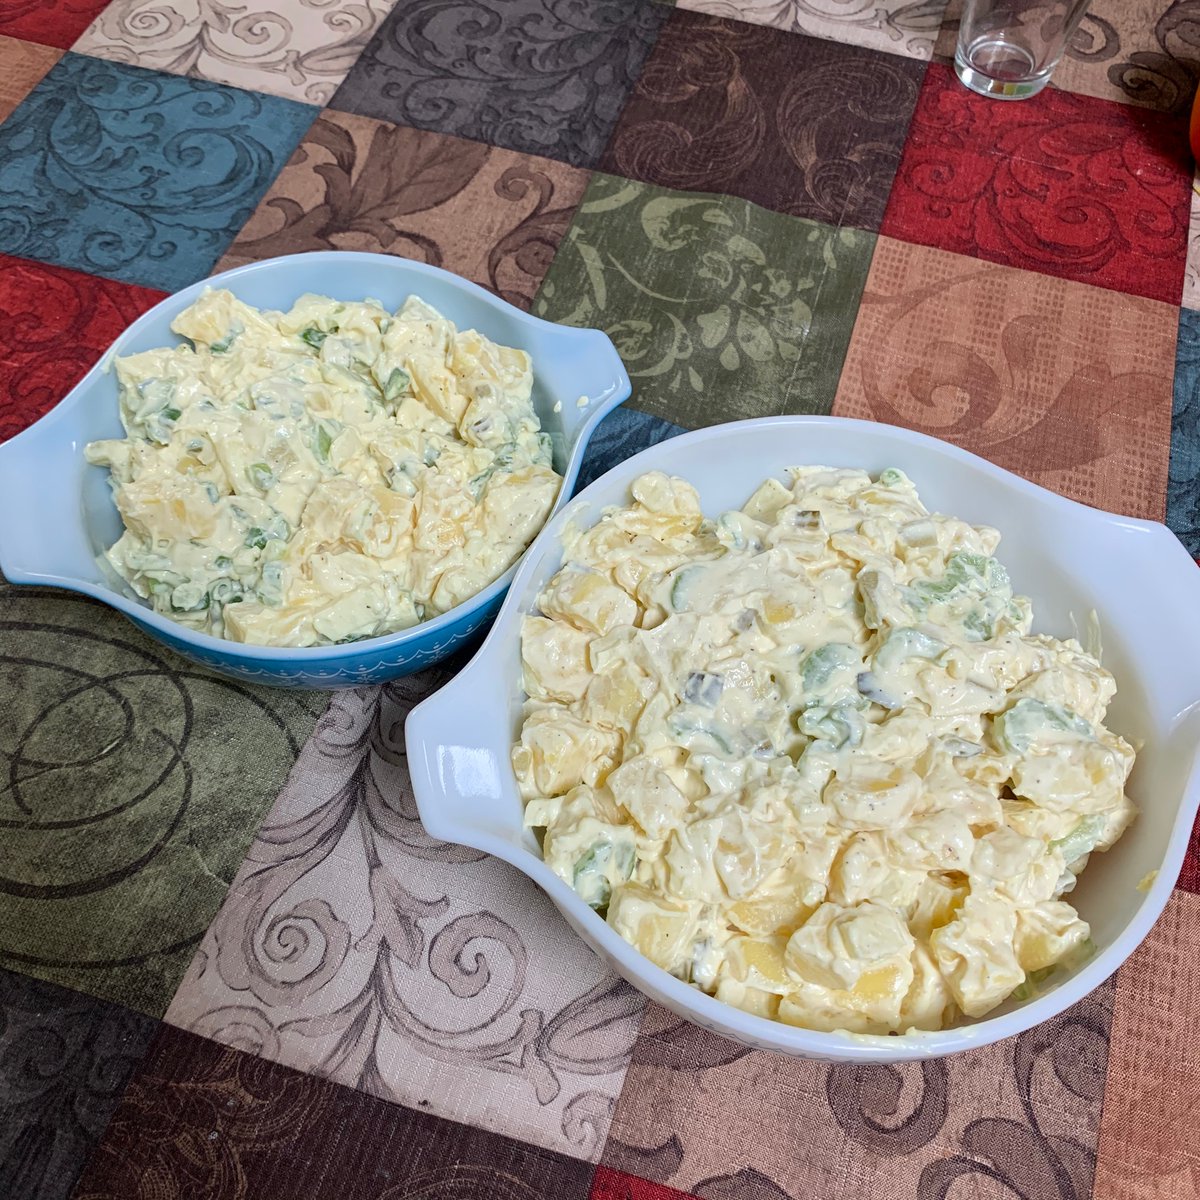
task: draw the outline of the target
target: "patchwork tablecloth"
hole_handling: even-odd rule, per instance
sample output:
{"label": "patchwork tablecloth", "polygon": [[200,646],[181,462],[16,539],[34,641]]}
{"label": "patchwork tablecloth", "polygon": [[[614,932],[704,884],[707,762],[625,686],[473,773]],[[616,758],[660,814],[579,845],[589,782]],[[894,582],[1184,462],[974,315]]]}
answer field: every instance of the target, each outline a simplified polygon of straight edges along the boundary
{"label": "patchwork tablecloth", "polygon": [[[311,248],[370,249],[439,263],[548,318],[607,329],[626,361],[636,392],[600,429],[584,476],[683,428],[771,413],[832,412],[896,423],[939,435],[1081,501],[1167,522],[1200,554],[1200,280],[1186,116],[1200,73],[1200,5],[1194,0],[1096,0],[1054,82],[1039,99],[1006,106],[968,94],[949,68],[956,14],[940,0],[689,0],[678,7],[628,0],[0,0],[0,436],[11,436],[50,408],[128,322],[167,293],[228,265]],[[247,688],[195,671],[101,606],[64,594],[5,587],[0,602],[0,1198],[112,1198],[600,1200],[899,1200],[1200,1197],[1200,860],[1194,847],[1165,916],[1119,976],[1057,1020],[981,1052],[897,1069],[796,1062],[724,1042],[643,1001],[584,948],[537,890],[508,866],[425,834],[409,793],[402,734],[405,712],[448,676],[445,670],[334,697]]]}

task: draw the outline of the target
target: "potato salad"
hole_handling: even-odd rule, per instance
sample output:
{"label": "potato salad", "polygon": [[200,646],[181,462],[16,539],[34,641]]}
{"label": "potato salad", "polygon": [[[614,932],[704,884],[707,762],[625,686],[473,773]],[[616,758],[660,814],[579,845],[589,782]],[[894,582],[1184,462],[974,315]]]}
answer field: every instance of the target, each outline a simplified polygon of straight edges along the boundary
{"label": "potato salad", "polygon": [[171,326],[192,343],[115,359],[124,437],[87,446],[87,461],[107,467],[125,531],[106,554],[111,566],[157,611],[193,628],[243,642],[282,646],[308,646],[351,641],[402,630],[452,608],[494,581],[515,561],[544,522],[562,482],[551,467],[551,445],[532,408],[530,357],[456,326],[414,295],[394,315],[374,301],[347,303],[305,294],[288,313],[256,310],[224,290],[207,290]]}
{"label": "potato salad", "polygon": [[544,588],[521,633],[526,710],[512,758],[529,826],[541,832],[545,861],[646,957],[677,976],[744,1010],[811,1029],[877,1033],[940,1028],[1036,991],[1055,969],[1079,963],[1090,952],[1089,929],[1066,898],[1092,853],[1112,847],[1136,812],[1124,790],[1135,752],[1103,724],[1115,681],[1078,642],[1031,634],[1031,610],[995,557],[999,533],[927,511],[904,473],[804,467],[764,484],[742,509],[708,520],[688,482],[652,472],[634,482],[631,505],[607,510],[591,528],[567,530],[563,565]]}

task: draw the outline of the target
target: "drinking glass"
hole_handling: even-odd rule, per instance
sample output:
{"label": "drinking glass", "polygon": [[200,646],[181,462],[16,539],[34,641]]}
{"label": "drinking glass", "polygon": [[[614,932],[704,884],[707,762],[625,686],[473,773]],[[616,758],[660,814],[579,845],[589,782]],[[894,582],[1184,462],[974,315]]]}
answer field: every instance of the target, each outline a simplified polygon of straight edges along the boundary
{"label": "drinking glass", "polygon": [[980,94],[1005,99],[1025,99],[1043,90],[1087,8],[1089,0],[964,0],[955,54],[955,69],[963,85]]}

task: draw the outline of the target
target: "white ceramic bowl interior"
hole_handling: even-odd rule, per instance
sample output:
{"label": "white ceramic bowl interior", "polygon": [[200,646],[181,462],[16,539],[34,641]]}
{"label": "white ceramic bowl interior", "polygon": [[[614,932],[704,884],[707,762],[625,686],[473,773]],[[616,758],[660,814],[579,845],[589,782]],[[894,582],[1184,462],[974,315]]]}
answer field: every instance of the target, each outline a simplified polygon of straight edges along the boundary
{"label": "white ceramic bowl interior", "polygon": [[[577,932],[637,988],[695,1023],[753,1046],[808,1057],[886,1062],[936,1056],[980,1046],[1020,1032],[1074,1004],[1114,972],[1141,941],[1164,908],[1180,869],[1200,798],[1200,621],[1200,572],[1170,530],[1158,524],[1107,514],[1066,500],[948,444],[894,427],[830,417],[779,417],[712,427],[667,441],[624,462],[587,488],[542,531],[525,558],[490,634],[477,655],[456,678],[411,713],[406,730],[409,763],[419,815],[431,835],[491,853],[517,866],[543,888]],[[522,808],[508,754],[521,723],[520,621],[561,561],[560,534],[572,516],[588,526],[606,505],[628,502],[628,485],[646,470],[659,469],[693,482],[709,517],[744,503],[763,479],[804,463],[880,470],[895,465],[911,476],[928,508],[998,528],[1004,536],[998,555],[1010,571],[1015,589],[1034,599],[1035,630],[1066,638],[1084,630],[1094,610],[1103,636],[1103,659],[1120,686],[1107,718],[1110,727],[1142,745],[1129,789],[1142,814],[1115,848],[1093,858],[1071,898],[1091,927],[1098,950],[1092,960],[1043,996],[1022,1004],[1010,1001],[986,1018],[944,1031],[876,1037],[789,1027],[730,1007],[669,975],[625,942],[542,862],[535,837],[522,826]]]}
{"label": "white ceramic bowl interior", "polygon": [[208,278],[160,302],[123,331],[103,357],[49,414],[0,447],[0,567],[10,582],[61,587],[88,594],[125,613],[152,635],[219,670],[274,682],[296,681],[314,687],[359,684],[401,673],[451,651],[467,632],[463,618],[489,605],[509,583],[513,569],[456,609],[406,631],[335,647],[287,648],[244,645],[193,631],[149,609],[99,556],[122,533],[121,521],[110,492],[107,470],[86,464],[82,449],[91,440],[123,436],[111,358],[184,341],[170,330],[171,321],[209,287],[227,289],[258,308],[287,310],[306,291],[350,301],[372,297],[394,310],[412,293],[421,296],[463,329],[474,328],[499,343],[525,349],[534,361],[534,407],[553,444],[555,469],[565,477],[556,508],[570,495],[590,435],[603,416],[630,394],[628,377],[611,341],[602,332],[559,325],[533,317],[467,280],[439,268],[390,255],[352,252],[316,252],[261,261]]}

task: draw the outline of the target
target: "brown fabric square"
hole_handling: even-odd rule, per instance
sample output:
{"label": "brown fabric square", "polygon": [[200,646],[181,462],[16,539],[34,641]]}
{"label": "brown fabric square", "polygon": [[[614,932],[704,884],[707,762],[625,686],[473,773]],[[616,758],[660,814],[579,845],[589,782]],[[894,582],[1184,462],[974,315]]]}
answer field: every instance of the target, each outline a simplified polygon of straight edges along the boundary
{"label": "brown fabric square", "polygon": [[838,415],[873,419],[911,428],[948,440],[1047,487],[1094,506],[1158,520],[1164,516],[1168,468],[1177,313],[1175,306],[879,237],[833,410]]}
{"label": "brown fabric square", "polygon": [[949,1058],[902,1065],[828,1064],[753,1051],[694,1027],[655,1005],[648,1009],[611,1130],[603,1164],[712,1200],[932,1200],[1000,1195],[1077,1200],[1090,1196],[1104,1085],[1113,987],[1107,983],[1067,1012],[1015,1038]]}
{"label": "brown fabric square", "polygon": [[6,119],[59,59],[63,52],[55,48],[0,35],[0,121]]}
{"label": "brown fabric square", "polygon": [[527,309],[589,180],[589,173],[563,164],[438,133],[398,127],[374,119],[326,110],[316,121],[219,264],[219,270],[278,255],[314,250],[342,249],[392,253],[447,268],[496,291],[507,300]]}
{"label": "brown fabric square", "polygon": [[1112,1031],[1112,1049],[1106,1087],[1095,1188],[1095,1200],[1193,1200],[1200,1195],[1200,1150],[1196,1137],[1200,1098],[1200,898],[1177,889],[1158,923],[1118,975]]}
{"label": "brown fabric square", "polygon": [[600,165],[602,170],[666,187],[737,195],[776,211],[876,231],[879,227],[925,67],[924,62],[734,21],[677,10],[666,25],[623,112]]}
{"label": "brown fabric square", "polygon": [[299,1200],[413,1200],[417,1197],[462,1200],[585,1200],[593,1168],[585,1163],[418,1112],[289,1069],[164,1025],[131,1082],[75,1192],[75,1200]]}

